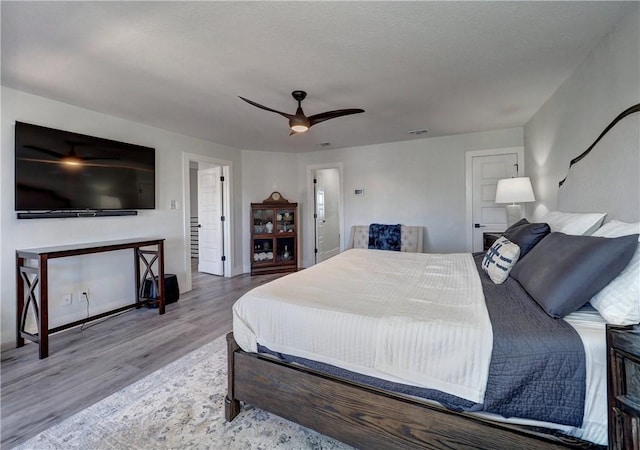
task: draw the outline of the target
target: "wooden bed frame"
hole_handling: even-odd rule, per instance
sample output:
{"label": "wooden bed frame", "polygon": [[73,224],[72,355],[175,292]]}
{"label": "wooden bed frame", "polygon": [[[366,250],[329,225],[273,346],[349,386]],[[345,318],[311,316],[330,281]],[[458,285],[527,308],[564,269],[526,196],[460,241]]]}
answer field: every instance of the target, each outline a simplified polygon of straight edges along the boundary
{"label": "wooden bed frame", "polygon": [[473,448],[546,450],[571,448],[600,449],[605,448],[582,440],[546,434],[531,428],[495,422],[468,414],[455,412],[433,404],[424,403],[410,397],[327,375],[307,368],[285,363],[265,355],[243,352],[234,340],[232,332],[227,335],[228,349],[228,393],[225,399],[225,417],[229,422],[240,413],[240,400],[356,447],[366,449],[408,449],[413,448],[454,449]]}
{"label": "wooden bed frame", "polygon": [[[228,336],[228,392],[225,402],[225,416],[229,422],[240,413],[240,401],[250,404],[359,448],[374,449],[428,448],[435,449],[489,448],[494,449],[551,449],[582,448],[600,449],[606,448],[586,441],[558,434],[552,435],[546,430],[491,421],[471,414],[455,412],[440,406],[403,395],[375,388],[292,364],[288,364],[266,355],[244,352],[234,340],[232,332]],[[626,109],[611,123],[588,149],[572,161],[572,166],[585,157],[608,131],[624,118],[640,111],[639,104]]]}

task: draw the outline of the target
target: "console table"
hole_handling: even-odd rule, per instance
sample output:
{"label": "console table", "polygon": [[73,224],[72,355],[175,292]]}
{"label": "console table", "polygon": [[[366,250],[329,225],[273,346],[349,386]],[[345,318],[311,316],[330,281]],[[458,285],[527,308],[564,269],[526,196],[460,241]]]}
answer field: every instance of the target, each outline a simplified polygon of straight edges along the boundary
{"label": "console table", "polygon": [[[50,334],[60,331],[125,310],[139,307],[146,304],[157,302],[160,315],[165,313],[165,292],[164,283],[157,280],[164,280],[164,239],[128,239],[72,245],[26,249],[16,250],[17,306],[16,325],[17,347],[22,347],[25,343],[25,338],[39,344],[39,353],[40,359],[48,357],[48,338]],[[133,249],[136,294],[135,303],[54,328],[49,330],[48,321],[48,263],[50,259],[114,251],[124,249]],[[141,294],[141,281],[150,278],[158,298],[144,298]],[[25,330],[27,316],[30,306],[33,310],[37,326],[37,333],[30,333]],[[157,274],[152,267],[157,261]],[[145,269],[141,275],[141,268]]]}

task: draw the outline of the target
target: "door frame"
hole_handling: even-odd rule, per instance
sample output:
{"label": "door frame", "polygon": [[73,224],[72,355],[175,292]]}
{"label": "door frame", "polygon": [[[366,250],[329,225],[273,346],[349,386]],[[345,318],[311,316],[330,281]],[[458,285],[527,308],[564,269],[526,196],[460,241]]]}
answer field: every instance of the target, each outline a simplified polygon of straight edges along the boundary
{"label": "door frame", "polygon": [[466,250],[471,253],[473,246],[473,211],[472,207],[473,191],[473,182],[472,161],[474,157],[501,155],[505,154],[516,153],[518,157],[518,176],[525,176],[524,146],[479,150],[473,150],[465,152],[465,156],[466,210]]}
{"label": "door frame", "polygon": [[315,203],[313,183],[314,174],[317,170],[328,169],[337,169],[339,177],[339,191],[338,195],[339,199],[338,211],[339,217],[339,239],[340,253],[344,250],[345,246],[344,219],[344,186],[343,163],[339,162],[329,163],[307,165],[306,172],[307,170],[307,204],[310,205],[308,214],[311,220],[309,221],[303,221],[306,232],[303,237],[306,245],[303,247],[311,250],[304,255],[303,262],[304,267],[309,267],[315,264],[314,250],[316,248],[315,235],[316,222],[314,218],[315,211],[314,208]]}
{"label": "door frame", "polygon": [[225,257],[223,264],[223,277],[228,278],[233,276],[231,269],[234,267],[232,245],[234,241],[233,230],[231,223],[233,221],[232,210],[233,189],[232,170],[232,161],[215,158],[199,154],[182,152],[183,204],[183,241],[185,250],[184,255],[184,265],[186,277],[185,291],[190,291],[192,288],[192,277],[190,249],[190,226],[191,208],[190,201],[191,197],[190,178],[190,162],[202,163],[221,166],[226,188],[223,192],[223,213],[225,220],[222,227],[223,233],[223,249]]}

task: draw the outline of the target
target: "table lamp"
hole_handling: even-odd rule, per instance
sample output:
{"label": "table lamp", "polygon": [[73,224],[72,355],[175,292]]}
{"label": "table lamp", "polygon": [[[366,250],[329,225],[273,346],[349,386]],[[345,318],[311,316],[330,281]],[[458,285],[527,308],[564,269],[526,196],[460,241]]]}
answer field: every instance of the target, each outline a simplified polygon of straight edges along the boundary
{"label": "table lamp", "polygon": [[516,177],[499,180],[497,185],[495,203],[507,203],[506,209],[507,217],[507,226],[511,226],[523,217],[520,203],[527,202],[533,202],[535,199],[531,183],[529,177]]}

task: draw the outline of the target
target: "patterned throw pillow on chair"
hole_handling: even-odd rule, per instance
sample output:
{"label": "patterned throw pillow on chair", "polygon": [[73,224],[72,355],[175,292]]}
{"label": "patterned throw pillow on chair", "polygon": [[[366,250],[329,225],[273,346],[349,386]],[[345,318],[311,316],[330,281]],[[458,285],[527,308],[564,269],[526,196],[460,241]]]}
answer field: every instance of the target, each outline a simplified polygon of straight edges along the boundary
{"label": "patterned throw pillow on chair", "polygon": [[501,284],[507,279],[511,270],[518,260],[520,253],[520,247],[516,244],[503,237],[501,237],[494,242],[485,255],[482,262],[482,268],[488,275],[495,284]]}

